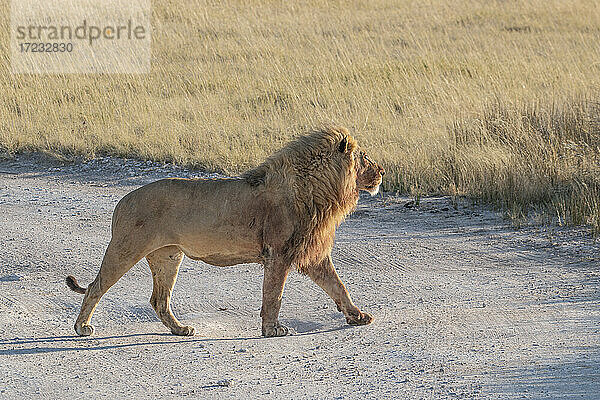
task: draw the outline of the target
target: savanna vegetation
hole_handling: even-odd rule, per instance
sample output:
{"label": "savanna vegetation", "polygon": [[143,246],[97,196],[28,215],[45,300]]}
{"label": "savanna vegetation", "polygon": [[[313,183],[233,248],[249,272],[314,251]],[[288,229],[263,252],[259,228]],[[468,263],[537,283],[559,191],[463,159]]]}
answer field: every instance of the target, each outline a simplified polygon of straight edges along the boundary
{"label": "savanna vegetation", "polygon": [[[533,209],[560,223],[587,224],[600,230],[600,129],[598,97],[600,78],[600,8],[595,0],[465,1],[407,1],[403,0],[283,2],[153,0],[152,67],[150,73],[138,75],[11,75],[8,39],[0,41],[0,151],[7,155],[36,149],[65,157],[106,154],[174,162],[234,174],[254,165],[293,136],[326,122],[348,126],[368,153],[386,167],[386,189],[416,194],[443,193],[481,199],[503,207],[517,220]],[[0,4],[2,32],[8,32],[9,3]]]}

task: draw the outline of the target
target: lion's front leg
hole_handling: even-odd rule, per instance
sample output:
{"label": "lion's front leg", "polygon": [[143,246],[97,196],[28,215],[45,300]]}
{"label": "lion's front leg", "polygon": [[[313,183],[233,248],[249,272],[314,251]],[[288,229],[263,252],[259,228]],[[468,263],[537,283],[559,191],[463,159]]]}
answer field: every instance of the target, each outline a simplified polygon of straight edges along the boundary
{"label": "lion's front leg", "polygon": [[312,280],[318,285],[333,299],[337,306],[338,310],[342,312],[346,318],[347,323],[351,325],[365,325],[371,323],[373,318],[370,314],[362,312],[359,308],[354,305],[347,290],[338,275],[331,260],[330,254],[319,264],[309,269],[307,273]]}
{"label": "lion's front leg", "polygon": [[282,263],[269,260],[264,265],[263,295],[261,312],[262,322],[262,335],[266,337],[285,336],[289,331],[287,327],[279,323],[278,318],[285,283],[290,267]]}

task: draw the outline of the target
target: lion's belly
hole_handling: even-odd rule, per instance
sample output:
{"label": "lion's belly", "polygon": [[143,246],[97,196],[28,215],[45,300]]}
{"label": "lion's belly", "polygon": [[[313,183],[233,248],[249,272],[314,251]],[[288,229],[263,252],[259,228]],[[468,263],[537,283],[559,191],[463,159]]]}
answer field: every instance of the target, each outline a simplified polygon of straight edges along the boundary
{"label": "lion's belly", "polygon": [[261,261],[258,258],[243,256],[228,255],[216,254],[199,257],[194,256],[186,253],[188,257],[194,260],[199,260],[211,265],[220,266],[231,266],[240,264],[251,263],[257,263]]}
{"label": "lion's belly", "polygon": [[199,237],[194,240],[186,240],[183,244],[179,244],[180,248],[189,258],[202,261],[209,264],[219,266],[229,266],[246,263],[255,263],[260,262],[261,248],[260,244],[247,238],[240,238],[231,241],[223,238],[211,238],[206,236],[201,238]]}

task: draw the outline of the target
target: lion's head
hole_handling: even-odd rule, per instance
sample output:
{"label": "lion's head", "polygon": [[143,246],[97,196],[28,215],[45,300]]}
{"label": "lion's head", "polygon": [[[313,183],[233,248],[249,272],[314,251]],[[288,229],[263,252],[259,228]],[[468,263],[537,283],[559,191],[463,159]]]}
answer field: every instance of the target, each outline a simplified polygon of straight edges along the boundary
{"label": "lion's head", "polygon": [[285,147],[268,158],[256,168],[245,173],[242,177],[251,185],[264,187],[266,192],[289,197],[296,211],[296,228],[288,244],[291,260],[300,270],[318,262],[331,251],[336,226],[356,207],[360,190],[365,190],[373,195],[378,192],[385,171],[374,162],[361,150],[346,128],[340,127],[328,127],[299,138],[289,143]]}
{"label": "lion's head", "polygon": [[383,176],[385,173],[384,169],[368,157],[364,151],[359,150],[355,156],[355,164],[357,173],[356,182],[358,190],[363,190],[368,192],[372,195],[376,195],[379,191],[379,188],[382,182]]}

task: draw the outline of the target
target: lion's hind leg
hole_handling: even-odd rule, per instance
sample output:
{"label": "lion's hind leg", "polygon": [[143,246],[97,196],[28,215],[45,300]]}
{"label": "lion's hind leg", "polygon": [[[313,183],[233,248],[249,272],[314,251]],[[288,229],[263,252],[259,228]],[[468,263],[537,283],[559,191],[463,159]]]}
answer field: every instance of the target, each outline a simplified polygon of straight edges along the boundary
{"label": "lion's hind leg", "polygon": [[134,250],[135,246],[133,246],[129,240],[116,240],[113,238],[109,244],[105,253],[99,272],[95,279],[86,289],[85,294],[80,312],[75,324],[75,329],[78,335],[83,336],[93,335],[94,329],[90,324],[91,317],[99,302],[102,296],[134,265],[147,253],[145,249]]}
{"label": "lion's hind leg", "polygon": [[170,305],[170,301],[172,290],[176,281],[178,270],[184,255],[182,251],[176,246],[167,246],[156,250],[146,256],[148,262],[153,276],[153,291],[150,302],[163,324],[170,329],[173,334],[183,336],[193,336],[196,330],[190,326],[185,326],[180,323],[173,314]]}

